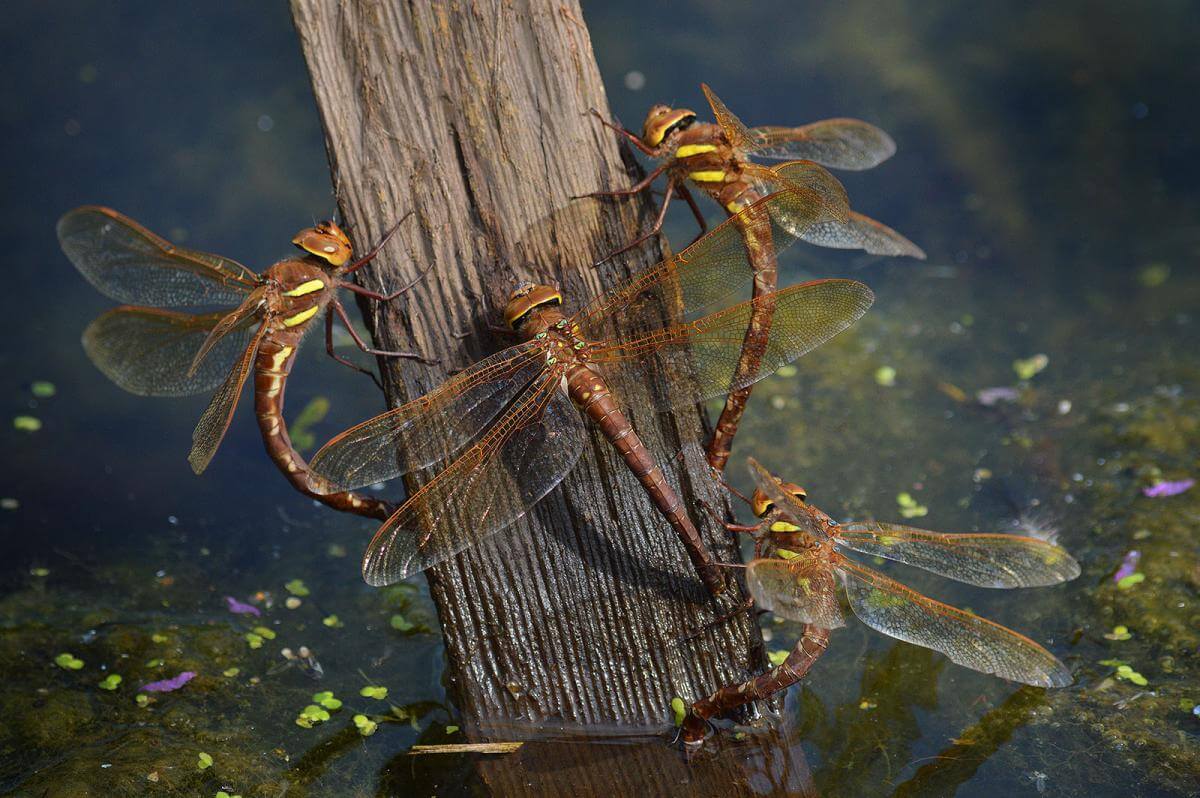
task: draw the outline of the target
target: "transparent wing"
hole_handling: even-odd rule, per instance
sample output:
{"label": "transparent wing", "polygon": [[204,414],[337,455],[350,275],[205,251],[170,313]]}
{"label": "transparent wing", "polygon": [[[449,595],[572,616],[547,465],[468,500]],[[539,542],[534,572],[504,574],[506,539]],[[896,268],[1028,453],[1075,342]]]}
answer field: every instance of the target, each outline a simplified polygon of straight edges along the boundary
{"label": "transparent wing", "polygon": [[259,326],[258,331],[222,384],[217,389],[201,417],[193,433],[193,444],[188,459],[195,474],[200,474],[206,469],[224,437],[236,408],[243,386],[252,366],[260,343],[269,328],[265,324]]}
{"label": "transparent wing", "polygon": [[1056,545],[1031,537],[1003,534],[946,534],[881,522],[855,522],[838,526],[833,531],[836,543],[858,552],[881,557],[913,566],[972,585],[994,588],[1015,588],[1053,585],[1079,576],[1080,567],[1067,551]]}
{"label": "transparent wing", "polygon": [[759,245],[772,247],[775,254],[790,246],[805,229],[820,222],[847,218],[848,209],[844,189],[827,171],[815,166],[802,174],[798,172],[780,190],[743,209],[684,250],[647,269],[622,286],[590,303],[573,317],[584,337],[594,340],[630,338],[668,323],[679,321],[731,297],[751,280],[756,268],[745,239],[749,230]]}
{"label": "transparent wing", "polygon": [[773,612],[780,617],[829,629],[838,628],[845,624],[836,591],[836,580],[832,571],[811,557],[802,555],[793,559],[767,558],[753,560],[746,568],[747,585],[758,607]]}
{"label": "transparent wing", "polygon": [[550,373],[527,388],[482,439],[470,447],[434,479],[420,489],[386,521],[369,544],[363,562],[363,578],[375,587],[390,584],[438,563],[514,523],[563,479],[576,463],[586,444],[581,417]]}
{"label": "transparent wing", "polygon": [[188,374],[189,367],[200,348],[213,330],[228,315],[224,312],[196,315],[149,308],[127,306],[113,309],[96,318],[83,333],[83,345],[89,358],[102,373],[123,389],[138,395],[161,396],[183,396],[210,390],[220,383],[252,338],[257,320],[248,317],[218,341],[192,374]]}
{"label": "transparent wing", "polygon": [[[802,240],[812,245],[830,248],[862,250],[872,254],[896,257],[905,256],[923,260],[927,256],[921,248],[891,228],[851,209],[844,218],[832,218],[791,226],[791,231]],[[809,161],[795,161],[771,168],[747,163],[743,168],[743,175],[761,195],[784,189],[791,183],[810,180],[812,170],[822,168]],[[780,219],[781,223],[787,224],[787,219]]]}
{"label": "transparent wing", "polygon": [[325,444],[310,462],[310,470],[340,490],[359,488],[391,479],[448,458],[476,437],[544,368],[544,351],[536,344],[526,343],[503,350],[470,366],[432,392],[344,431]]}
{"label": "transparent wing", "polygon": [[827,119],[798,127],[767,126],[748,128],[732,113],[706,84],[701,85],[718,124],[730,144],[747,155],[780,160],[806,159],[835,169],[860,170],[871,168],[888,159],[896,152],[896,144],[886,132],[861,120],[846,118]]}
{"label": "transparent wing", "polygon": [[[662,409],[690,404],[743,388],[759,380],[837,335],[858,320],[873,303],[873,293],[863,284],[852,280],[830,279],[800,284],[750,300],[692,322],[666,328],[620,345],[602,344],[589,353],[605,373],[615,379],[636,381],[663,380],[668,387],[657,400]],[[740,363],[752,319],[762,310],[770,311],[773,319],[765,341],[757,341],[760,355],[755,368],[747,370]]]}
{"label": "transparent wing", "polygon": [[862,170],[874,167],[891,157],[896,151],[896,144],[886,132],[866,122],[849,118],[834,118],[798,127],[767,126],[750,129],[748,133],[750,144],[742,149],[748,154],[757,157],[780,160],[803,159],[814,161],[830,168],[849,170]]}
{"label": "transparent wing", "polygon": [[894,257],[910,257],[920,260],[926,260],[926,254],[921,248],[893,229],[864,215],[851,211],[845,222],[834,221],[817,223],[806,229],[802,237],[805,242],[818,246],[829,248],[862,250],[870,254]]}
{"label": "transparent wing", "polygon": [[238,304],[259,284],[259,277],[240,263],[218,256],[175,246],[118,212],[98,206],[85,206],[66,213],[58,222],[57,233],[63,251],[77,268],[99,291],[120,302],[161,307]]}
{"label": "transparent wing", "polygon": [[834,561],[854,613],[868,626],[886,635],[940,652],[959,665],[1014,681],[1041,687],[1062,687],[1071,684],[1072,678],[1064,664],[1048,651],[1028,638],[991,621],[926,597],[878,573],[862,567],[834,553]]}

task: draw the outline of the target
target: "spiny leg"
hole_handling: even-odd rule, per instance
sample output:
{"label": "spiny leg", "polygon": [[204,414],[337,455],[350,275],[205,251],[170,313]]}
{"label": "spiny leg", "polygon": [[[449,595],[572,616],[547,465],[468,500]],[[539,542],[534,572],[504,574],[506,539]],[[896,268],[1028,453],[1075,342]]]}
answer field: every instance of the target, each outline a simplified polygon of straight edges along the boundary
{"label": "spiny leg", "polygon": [[659,232],[664,224],[665,216],[676,185],[674,177],[669,177],[664,198],[658,214],[653,225],[649,230],[626,245],[610,253],[606,256],[593,264],[593,267],[597,267],[616,256],[635,248]]}
{"label": "spiny leg", "polygon": [[645,154],[652,157],[656,156],[656,151],[647,145],[635,134],[627,129],[608,120],[601,115],[599,111],[594,108],[590,108],[589,113],[594,116],[604,125],[625,138],[640,151]]}
{"label": "spiny leg", "polygon": [[373,371],[366,369],[336,353],[333,343],[333,307],[331,306],[326,310],[325,323],[325,338],[327,354],[337,362],[354,370],[369,376],[382,392],[383,386],[379,379]]}
{"label": "spiny leg", "polygon": [[410,352],[379,350],[369,347],[357,333],[340,301],[335,298],[330,303],[345,326],[357,346],[365,353],[383,357],[397,357],[416,360],[429,365],[434,365],[440,362],[439,360],[426,358],[418,353]]}

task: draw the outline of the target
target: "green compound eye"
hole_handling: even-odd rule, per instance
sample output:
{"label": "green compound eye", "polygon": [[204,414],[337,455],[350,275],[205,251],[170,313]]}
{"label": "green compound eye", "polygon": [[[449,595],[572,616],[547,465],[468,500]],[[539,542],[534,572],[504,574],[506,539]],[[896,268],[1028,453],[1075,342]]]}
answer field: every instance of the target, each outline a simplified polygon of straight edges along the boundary
{"label": "green compound eye", "polygon": [[559,328],[562,328],[567,326],[567,322],[564,318],[558,322],[556,326]]}
{"label": "green compound eye", "polygon": [[585,345],[582,341],[578,341],[574,343],[574,349],[579,350],[583,349]]}
{"label": "green compound eye", "polygon": [[543,331],[536,334],[535,337],[537,339],[543,339],[547,337],[547,333]]}
{"label": "green compound eye", "polygon": [[557,358],[553,357],[551,357],[547,359],[547,363],[551,365],[553,365],[557,363]]}

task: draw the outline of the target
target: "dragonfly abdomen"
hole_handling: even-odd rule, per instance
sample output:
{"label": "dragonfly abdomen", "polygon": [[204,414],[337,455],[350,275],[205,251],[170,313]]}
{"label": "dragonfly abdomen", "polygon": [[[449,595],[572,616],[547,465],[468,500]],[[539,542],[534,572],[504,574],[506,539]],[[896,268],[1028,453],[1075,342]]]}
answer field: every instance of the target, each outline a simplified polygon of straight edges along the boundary
{"label": "dragonfly abdomen", "polygon": [[256,417],[267,452],[278,468],[299,491],[336,509],[378,519],[386,519],[393,509],[385,502],[351,492],[317,493],[326,483],[310,471],[307,463],[292,444],[283,415],[284,393],[304,327],[279,331],[267,334],[260,345],[255,359],[254,390]]}
{"label": "dragonfly abdomen", "polygon": [[587,366],[579,365],[572,368],[566,376],[568,394],[575,403],[599,428],[607,440],[612,443],[626,464],[644,488],[655,506],[678,534],[699,574],[711,592],[717,593],[724,589],[724,579],[708,552],[695,526],[685,511],[678,495],[667,482],[663,473],[616,402],[604,380]]}

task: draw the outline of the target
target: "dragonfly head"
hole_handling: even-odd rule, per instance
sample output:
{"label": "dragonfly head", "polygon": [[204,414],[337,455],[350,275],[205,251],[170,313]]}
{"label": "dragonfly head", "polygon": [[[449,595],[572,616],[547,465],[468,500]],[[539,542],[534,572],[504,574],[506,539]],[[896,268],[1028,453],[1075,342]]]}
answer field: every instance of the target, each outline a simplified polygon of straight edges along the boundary
{"label": "dragonfly head", "polygon": [[504,311],[504,319],[506,324],[510,329],[517,330],[533,311],[543,307],[560,306],[562,302],[561,292],[556,288],[550,285],[530,283],[523,283],[512,292]]}
{"label": "dragonfly head", "polygon": [[[765,518],[775,507],[774,501],[760,489],[756,489],[751,498],[752,511],[757,518]],[[793,483],[779,483],[783,490],[802,504],[807,504],[807,494],[804,488]]]}
{"label": "dragonfly head", "polygon": [[674,108],[664,105],[654,105],[648,113],[643,127],[642,142],[649,147],[656,148],[669,140],[674,134],[691,126],[696,121],[696,113],[690,110],[679,108]]}
{"label": "dragonfly head", "polygon": [[314,227],[303,229],[292,239],[292,243],[301,249],[327,262],[332,266],[339,267],[349,262],[352,256],[352,247],[346,234],[332,221],[322,221]]}

